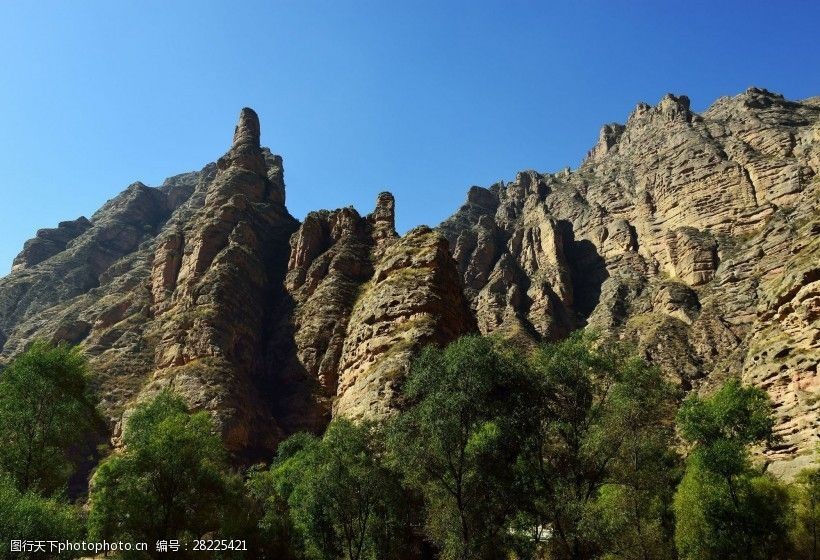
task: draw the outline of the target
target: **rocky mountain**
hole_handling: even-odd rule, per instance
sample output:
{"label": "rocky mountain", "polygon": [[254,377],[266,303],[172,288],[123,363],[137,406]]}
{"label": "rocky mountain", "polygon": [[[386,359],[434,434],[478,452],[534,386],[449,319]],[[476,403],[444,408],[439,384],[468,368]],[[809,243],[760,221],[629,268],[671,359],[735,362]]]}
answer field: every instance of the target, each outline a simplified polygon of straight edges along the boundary
{"label": "rocky mountain", "polygon": [[753,88],[738,96],[719,99],[701,115],[692,112],[687,97],[667,95],[655,107],[639,103],[625,124],[608,124],[601,129],[598,142],[578,170],[548,174],[522,171],[512,183],[470,189],[466,203],[439,227],[450,243],[480,330],[535,339],[560,337],[581,325],[635,343],[642,353],[688,389],[706,389],[732,374],[767,390],[774,400],[781,443],[766,451],[775,472],[790,473],[810,461],[818,443],[820,336],[820,97],[794,103],[765,90]]}
{"label": "rocky mountain", "polygon": [[469,332],[493,333],[525,342],[558,339],[583,326],[630,342],[686,389],[705,391],[732,374],[767,390],[775,401],[780,442],[765,451],[772,471],[788,476],[810,461],[818,442],[820,313],[820,97],[797,102],[755,87],[737,97],[719,99],[701,115],[691,111],[687,97],[668,95],[655,106],[639,103],[625,124],[607,124],[581,167],[556,173],[521,172],[513,182],[470,188],[465,205],[437,228],[418,227],[401,236],[395,232],[393,195],[379,193],[374,211],[364,216],[352,208],[311,212],[300,224],[286,209],[282,159],[259,145],[259,121],[253,110],[243,109],[228,153],[200,171],[172,177],[157,189],[135,183],[93,215],[38,232],[15,260],[11,274],[0,280],[0,360],[10,359],[37,338],[81,344],[92,361],[95,388],[115,439],[133,404],[165,387],[182,394],[194,408],[212,412],[227,446],[241,462],[267,456],[285,435],[304,429],[320,431],[333,416],[382,417],[392,412],[412,354],[427,343],[443,344]]}

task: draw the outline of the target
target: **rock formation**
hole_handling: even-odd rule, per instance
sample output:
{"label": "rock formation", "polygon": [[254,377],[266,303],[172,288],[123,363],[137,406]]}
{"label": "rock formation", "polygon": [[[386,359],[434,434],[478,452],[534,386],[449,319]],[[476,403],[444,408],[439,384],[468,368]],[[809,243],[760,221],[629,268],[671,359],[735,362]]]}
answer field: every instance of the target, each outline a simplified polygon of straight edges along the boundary
{"label": "rock formation", "polygon": [[511,183],[470,189],[466,204],[439,227],[451,243],[468,297],[482,332],[506,331],[538,340],[562,337],[568,329],[586,326],[636,344],[640,351],[688,389],[708,390],[728,375],[739,375],[746,381],[767,389],[774,400],[781,443],[766,452],[774,472],[791,474],[810,461],[818,442],[818,364],[820,357],[820,250],[816,242],[820,224],[820,98],[795,103],[764,90],[753,88],[734,98],[721,98],[702,114],[692,112],[687,97],[667,95],[655,106],[639,103],[625,125],[611,124],[602,128],[598,143],[578,170],[556,174],[524,172]]}
{"label": "rock formation", "polygon": [[36,338],[81,343],[92,360],[95,386],[116,437],[123,416],[135,402],[165,387],[184,395],[193,408],[212,411],[229,450],[246,457],[269,452],[282,436],[268,403],[271,386],[266,354],[269,333],[274,323],[273,312],[285,295],[283,284],[289,252],[288,240],[299,224],[285,210],[282,160],[259,146],[259,121],[253,110],[243,108],[230,150],[215,164],[208,164],[202,171],[174,177],[155,190],[137,182],[94,215],[85,231],[68,244],[65,250],[38,264],[29,262],[0,281],[0,328],[5,334],[3,356],[12,356]]}
{"label": "rock formation", "polygon": [[655,106],[639,103],[625,124],[607,124],[581,167],[556,173],[520,172],[513,182],[470,188],[465,205],[437,228],[417,227],[401,237],[395,232],[393,195],[380,193],[373,212],[365,217],[352,208],[311,212],[300,224],[286,210],[282,159],[261,146],[256,113],[243,108],[229,152],[200,171],[172,177],[157,189],[135,183],[88,219],[82,218],[37,233],[14,261],[12,273],[0,280],[0,360],[8,360],[37,338],[81,344],[93,363],[93,383],[114,437],[133,404],[165,387],[182,394],[193,408],[211,411],[229,448],[240,462],[268,456],[281,438],[298,430],[321,431],[332,416],[381,417],[392,413],[412,355],[427,343],[443,344],[469,332],[494,333],[527,343],[558,339],[583,326],[630,342],[687,390],[707,391],[733,374],[767,390],[775,402],[780,442],[764,452],[772,471],[788,476],[810,461],[818,441],[820,325],[820,97],[796,102],[754,87],[739,96],[719,99],[705,113],[694,113],[686,96],[667,95]]}
{"label": "rock formation", "polygon": [[400,238],[394,230],[394,197],[387,192],[379,194],[374,213],[362,218],[353,208],[310,213],[291,239],[291,252],[286,287],[291,299],[290,307],[281,313],[282,323],[273,340],[275,355],[286,356],[285,365],[279,372],[278,384],[284,397],[278,402],[289,431],[300,429],[320,430],[334,413],[352,417],[381,417],[390,413],[395,403],[396,389],[406,373],[412,354],[427,343],[445,344],[461,335],[476,330],[459,282],[456,267],[443,236],[428,228],[417,228]]}

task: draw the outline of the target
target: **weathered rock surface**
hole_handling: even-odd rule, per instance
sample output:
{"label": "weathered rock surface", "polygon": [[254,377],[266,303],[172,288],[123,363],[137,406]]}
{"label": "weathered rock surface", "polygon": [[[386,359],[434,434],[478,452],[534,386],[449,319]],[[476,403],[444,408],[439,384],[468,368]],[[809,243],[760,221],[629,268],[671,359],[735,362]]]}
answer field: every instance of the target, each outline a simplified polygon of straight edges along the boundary
{"label": "weathered rock surface", "polygon": [[62,251],[36,264],[30,263],[0,281],[0,330],[5,333],[3,356],[12,356],[36,338],[81,343],[93,362],[94,384],[116,437],[122,417],[135,402],[165,387],[182,394],[193,408],[212,411],[229,450],[249,456],[270,451],[282,436],[268,403],[271,386],[266,350],[274,310],[284,296],[283,282],[289,253],[288,239],[299,224],[285,210],[282,159],[259,146],[259,121],[253,110],[243,109],[231,149],[215,164],[208,164],[202,171],[173,177],[156,189],[137,182],[91,217],[90,226]]}
{"label": "weathered rock surface", "polygon": [[35,265],[65,250],[68,244],[90,228],[92,224],[86,217],[82,216],[76,220],[61,222],[57,228],[39,230],[33,239],[26,241],[23,250],[14,260],[12,266],[12,271],[21,270]]}
{"label": "weathered rock surface", "polygon": [[281,158],[267,157],[259,144],[260,127],[257,115],[251,109],[243,109],[231,148],[217,163],[217,171],[205,197],[203,206],[182,228],[173,228],[159,236],[151,270],[152,325],[147,335],[155,339],[153,375],[143,394],[169,387],[184,395],[193,406],[212,410],[222,430],[226,445],[233,451],[271,450],[282,435],[263,397],[269,385],[266,359],[267,333],[273,321],[273,309],[284,295],[281,285],[288,256],[288,239],[298,225],[284,207],[284,182]]}
{"label": "weathered rock surface", "polygon": [[439,234],[427,228],[417,228],[399,239],[394,226],[394,199],[390,193],[380,193],[374,212],[363,218],[352,208],[310,213],[291,240],[291,253],[286,286],[292,301],[273,340],[275,355],[286,356],[285,366],[279,371],[277,385],[282,392],[278,407],[289,431],[300,429],[319,430],[334,415],[377,418],[391,413],[396,404],[396,390],[406,373],[412,354],[428,343],[444,344],[475,329],[446,240]]}
{"label": "weathered rock surface", "polygon": [[8,360],[37,338],[81,344],[94,365],[94,385],[114,436],[133,404],[165,387],[182,394],[194,408],[211,411],[229,448],[240,461],[268,457],[281,437],[299,430],[321,431],[332,416],[383,417],[392,413],[412,356],[424,343],[446,343],[467,332],[495,333],[527,343],[558,339],[583,326],[632,343],[686,389],[708,391],[730,375],[767,389],[775,402],[780,442],[764,452],[772,471],[789,476],[812,460],[818,441],[820,333],[820,97],[796,102],[754,87],[739,96],[719,99],[704,113],[694,113],[686,96],[667,95],[655,106],[639,103],[625,124],[607,124],[581,167],[556,173],[520,172],[513,182],[470,188],[465,205],[436,229],[419,227],[399,237],[394,226],[395,200],[382,192],[371,215],[361,215],[353,208],[311,212],[301,224],[287,213],[282,160],[260,145],[260,124],[254,111],[243,109],[229,152],[200,171],[174,176],[155,189],[136,182],[93,215],[38,232],[15,260],[12,273],[0,280],[0,360]]}
{"label": "weathered rock surface", "polygon": [[[279,328],[273,338],[274,354],[282,357],[284,364],[278,375],[280,394],[278,406],[290,432],[302,429],[318,431],[329,421],[334,400],[338,389],[339,365],[352,309],[362,285],[372,276],[374,255],[378,243],[375,217],[380,209],[376,211],[365,218],[352,208],[310,213],[291,239],[291,251],[285,287],[290,297],[288,308],[282,310]],[[379,200],[383,211],[389,208],[387,240],[398,237],[393,228],[392,196],[384,194]]]}
{"label": "weathered rock surface", "polygon": [[666,95],[655,107],[641,102],[625,123],[603,126],[597,143],[579,169],[556,174],[523,172],[512,183],[470,188],[466,204],[439,227],[449,240],[481,332],[509,329],[537,340],[561,337],[569,329],[584,325],[637,344],[638,349],[686,387],[706,391],[730,374],[767,389],[774,400],[782,443],[766,452],[773,471],[789,475],[810,461],[818,443],[818,363],[820,359],[818,300],[820,169],[820,104],[816,98],[797,103],[762,89],[752,88],[737,97],[720,99],[702,114],[692,112],[686,96]]}
{"label": "weathered rock surface", "polygon": [[368,282],[361,287],[351,313],[339,365],[337,397],[333,413],[352,418],[383,417],[389,414],[396,403],[397,391],[407,372],[412,355],[427,344],[434,343],[442,345],[475,330],[474,321],[462,292],[455,264],[449,252],[446,238],[425,226],[419,226],[388,246],[377,260],[374,273]]}

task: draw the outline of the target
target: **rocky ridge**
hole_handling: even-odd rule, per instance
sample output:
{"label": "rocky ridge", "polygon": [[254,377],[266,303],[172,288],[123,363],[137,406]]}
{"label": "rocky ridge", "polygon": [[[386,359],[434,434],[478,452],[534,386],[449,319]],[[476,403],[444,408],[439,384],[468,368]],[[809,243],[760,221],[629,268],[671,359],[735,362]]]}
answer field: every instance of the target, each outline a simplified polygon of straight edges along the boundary
{"label": "rocky ridge", "polygon": [[686,96],[667,95],[655,106],[639,103],[625,124],[608,124],[580,168],[556,173],[521,172],[513,182],[470,188],[465,205],[437,228],[418,227],[400,237],[395,231],[393,195],[380,193],[373,213],[363,216],[352,208],[311,212],[300,224],[286,210],[282,159],[259,145],[259,121],[253,110],[243,109],[228,153],[200,171],[172,177],[156,189],[136,182],[93,215],[38,232],[14,261],[12,273],[0,280],[0,360],[9,359],[37,338],[82,344],[95,368],[94,386],[115,437],[132,404],[166,386],[183,395],[193,407],[213,413],[227,446],[241,462],[269,455],[281,437],[299,430],[321,431],[332,416],[379,417],[391,414],[412,354],[428,342],[443,344],[467,332],[494,333],[526,342],[557,339],[584,325],[633,344],[686,389],[707,391],[726,376],[737,375],[769,391],[776,405],[780,443],[765,451],[771,470],[788,476],[811,460],[818,441],[818,365],[820,353],[820,98],[796,102],[754,87],[739,96],[720,99],[700,115],[692,111]]}
{"label": "rocky ridge", "polygon": [[667,95],[655,106],[639,103],[625,124],[604,125],[597,143],[578,170],[555,173],[522,172],[513,182],[472,188],[464,205],[440,227],[452,245],[467,295],[483,333],[500,331],[536,340],[560,338],[567,330],[587,325],[606,336],[628,340],[687,389],[707,390],[730,374],[768,390],[774,400],[781,443],[765,452],[774,472],[790,474],[812,460],[818,441],[818,364],[820,360],[820,252],[816,243],[820,219],[820,104],[816,98],[797,103],[762,89],[752,88],[737,97],[719,99],[703,114],[694,113],[686,96]]}

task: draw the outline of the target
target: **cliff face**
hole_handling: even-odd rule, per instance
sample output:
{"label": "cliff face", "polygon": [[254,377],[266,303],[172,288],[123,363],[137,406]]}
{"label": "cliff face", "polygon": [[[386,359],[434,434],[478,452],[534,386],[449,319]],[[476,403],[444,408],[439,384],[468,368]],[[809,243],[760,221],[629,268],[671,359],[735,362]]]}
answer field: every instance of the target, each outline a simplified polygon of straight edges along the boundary
{"label": "cliff face", "polygon": [[227,446],[241,461],[270,456],[278,441],[297,430],[321,431],[334,413],[356,417],[389,415],[412,353],[428,342],[446,343],[475,329],[446,240],[436,231],[421,228],[400,239],[394,228],[394,199],[388,192],[379,195],[375,212],[362,218],[353,208],[310,213],[301,225],[286,212],[282,159],[259,146],[259,119],[251,109],[242,109],[230,151],[201,171],[170,178],[158,189],[136,183],[92,216],[40,231],[15,260],[13,272],[0,281],[0,345],[3,361],[15,355],[37,338],[81,344],[90,357],[95,375],[93,382],[116,442],[123,419],[136,402],[168,387],[186,398],[192,408],[211,411]]}
{"label": "cliff face", "polygon": [[628,340],[685,387],[704,390],[732,374],[769,391],[774,401],[782,443],[768,452],[774,471],[790,473],[810,460],[818,439],[818,363],[820,356],[820,251],[817,243],[820,226],[820,103],[817,98],[795,104],[767,91],[753,88],[734,98],[721,98],[702,114],[692,113],[687,97],[668,95],[655,107],[639,103],[626,123],[603,126],[598,142],[579,169],[552,174],[523,172],[511,183],[471,189],[466,204],[439,227],[452,245],[467,294],[482,332],[501,331],[538,340],[561,337],[570,329],[588,325],[605,335]]}
{"label": "cliff face", "polygon": [[334,414],[355,418],[387,416],[394,408],[397,388],[406,373],[412,354],[427,343],[445,344],[466,333],[475,331],[474,322],[460,287],[457,270],[444,237],[427,227],[416,228],[400,238],[394,228],[394,199],[390,193],[380,193],[373,213],[363,218],[352,208],[311,213],[291,239],[291,253],[286,288],[290,298],[287,308],[282,310],[280,327],[273,337],[274,355],[283,357],[284,366],[279,370],[277,384],[281,391],[278,407],[287,417],[287,430],[321,429]]}
{"label": "cliff face", "polygon": [[468,332],[496,333],[525,342],[559,338],[584,325],[629,341],[688,389],[705,390],[732,374],[768,390],[776,403],[781,444],[767,452],[775,472],[790,474],[807,461],[817,441],[820,337],[820,99],[793,102],[754,88],[736,97],[720,99],[701,115],[690,111],[688,98],[668,95],[655,107],[640,103],[624,125],[607,124],[580,169],[555,173],[521,172],[512,183],[470,188],[465,205],[437,228],[418,227],[401,237],[395,232],[393,195],[379,194],[374,212],[364,217],[352,208],[310,213],[300,225],[286,210],[282,159],[259,146],[259,121],[254,111],[243,109],[229,152],[200,171],[170,178],[158,189],[135,183],[88,219],[82,218],[37,233],[15,260],[11,274],[0,280],[0,360],[9,359],[37,338],[81,344],[93,360],[94,384],[116,439],[122,419],[135,402],[167,386],[215,417],[228,447],[241,461],[268,455],[283,436],[298,430],[321,431],[333,415],[382,417],[392,412],[412,355],[426,343],[444,344]]}
{"label": "cliff face", "polygon": [[3,357],[12,356],[35,338],[81,343],[91,359],[95,376],[94,383],[116,438],[123,417],[133,403],[167,386],[186,397],[193,408],[211,410],[222,430],[227,447],[236,453],[252,455],[270,450],[283,435],[266,399],[271,386],[265,354],[275,307],[284,296],[283,282],[289,253],[288,240],[299,224],[285,210],[282,159],[259,147],[259,121],[253,110],[243,109],[231,148],[217,163],[206,166],[202,171],[174,177],[157,190],[137,183],[103,207],[83,228],[59,253],[38,263],[30,255],[43,234],[27,244],[14,271],[0,282],[0,328],[5,334]]}

